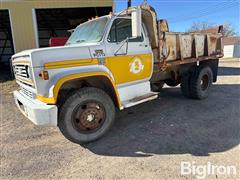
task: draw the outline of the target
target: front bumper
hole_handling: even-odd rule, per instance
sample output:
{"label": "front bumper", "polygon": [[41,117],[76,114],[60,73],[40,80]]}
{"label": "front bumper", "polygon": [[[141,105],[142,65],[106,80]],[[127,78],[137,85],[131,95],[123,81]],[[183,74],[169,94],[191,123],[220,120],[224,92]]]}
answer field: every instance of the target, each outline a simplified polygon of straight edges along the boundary
{"label": "front bumper", "polygon": [[57,126],[57,113],[58,109],[57,106],[53,105],[48,105],[41,102],[37,100],[31,98],[25,95],[19,91],[14,91],[14,96],[15,102],[18,107],[23,114],[35,124],[38,125],[46,125]]}

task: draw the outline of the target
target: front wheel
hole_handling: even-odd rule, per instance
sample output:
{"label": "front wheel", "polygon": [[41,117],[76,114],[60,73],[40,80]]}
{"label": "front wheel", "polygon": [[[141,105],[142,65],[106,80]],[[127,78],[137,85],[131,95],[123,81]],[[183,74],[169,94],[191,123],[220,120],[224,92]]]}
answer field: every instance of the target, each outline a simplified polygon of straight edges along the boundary
{"label": "front wheel", "polygon": [[113,102],[111,98],[103,91],[96,88],[92,88],[84,88],[77,91],[69,97],[60,109],[58,125],[62,133],[65,137],[71,141],[79,144],[86,143],[93,141],[99,138],[105,134],[109,130],[113,123],[115,118],[115,107]]}

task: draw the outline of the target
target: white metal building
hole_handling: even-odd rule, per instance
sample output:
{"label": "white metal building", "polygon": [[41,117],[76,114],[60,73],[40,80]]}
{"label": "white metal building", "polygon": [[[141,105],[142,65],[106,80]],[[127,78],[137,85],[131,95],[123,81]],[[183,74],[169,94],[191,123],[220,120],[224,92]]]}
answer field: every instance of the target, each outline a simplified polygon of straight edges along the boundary
{"label": "white metal building", "polygon": [[240,58],[240,37],[226,37],[223,39],[224,49],[224,58]]}

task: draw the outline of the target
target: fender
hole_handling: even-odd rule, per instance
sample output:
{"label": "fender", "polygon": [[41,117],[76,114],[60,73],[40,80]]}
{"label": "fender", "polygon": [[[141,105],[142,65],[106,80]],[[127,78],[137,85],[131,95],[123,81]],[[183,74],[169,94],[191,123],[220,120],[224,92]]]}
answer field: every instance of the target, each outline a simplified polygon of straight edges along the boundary
{"label": "fender", "polygon": [[117,89],[113,80],[106,72],[102,72],[100,71],[98,72],[90,72],[82,73],[67,75],[63,77],[60,78],[55,85],[53,89],[53,97],[49,97],[49,98],[38,95],[37,98],[39,100],[45,103],[50,104],[56,104],[59,91],[63,84],[69,81],[76,79],[80,79],[88,77],[99,76],[103,76],[107,78],[111,83],[114,90],[115,94],[117,98],[117,103],[119,108],[121,108],[121,103],[119,95]]}

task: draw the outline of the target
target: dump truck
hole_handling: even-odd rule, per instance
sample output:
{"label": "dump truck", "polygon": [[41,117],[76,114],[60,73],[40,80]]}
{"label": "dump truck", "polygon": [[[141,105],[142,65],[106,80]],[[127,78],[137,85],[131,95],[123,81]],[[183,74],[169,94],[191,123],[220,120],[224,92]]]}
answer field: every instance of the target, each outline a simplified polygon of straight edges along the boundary
{"label": "dump truck", "polygon": [[158,20],[157,15],[153,7],[145,3],[139,6],[130,7],[119,13],[114,13],[101,17],[97,17],[79,25],[74,31],[64,46],[43,48],[22,51],[12,56],[12,67],[20,90],[13,92],[16,104],[22,113],[36,125],[47,125],[58,126],[63,135],[71,141],[79,144],[93,141],[103,136],[114,123],[116,112],[157,98],[164,83],[170,86],[179,86],[184,97],[196,99],[203,99],[208,97],[212,83],[217,81],[218,61],[223,56],[222,33],[222,26],[217,33],[203,33],[195,32],[183,33],[169,32],[167,20]]}

